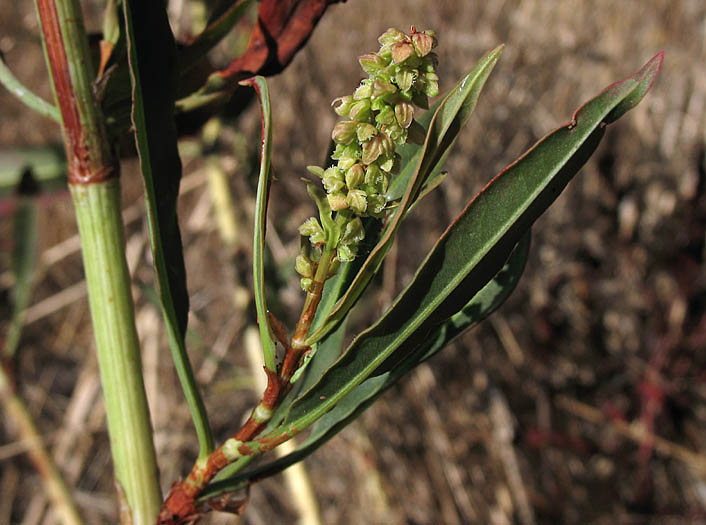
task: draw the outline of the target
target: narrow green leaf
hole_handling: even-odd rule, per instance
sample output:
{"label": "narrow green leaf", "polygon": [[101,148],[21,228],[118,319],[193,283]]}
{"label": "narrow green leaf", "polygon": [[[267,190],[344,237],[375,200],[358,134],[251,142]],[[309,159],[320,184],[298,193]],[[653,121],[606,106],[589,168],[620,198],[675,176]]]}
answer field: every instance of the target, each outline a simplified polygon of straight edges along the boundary
{"label": "narrow green leaf", "polygon": [[44,100],[32,92],[17,79],[5,63],[0,54],[0,83],[11,93],[31,109],[44,116],[53,120],[58,123],[61,123],[61,118],[59,110],[56,106]]}
{"label": "narrow green leaf", "polygon": [[176,82],[177,78],[175,45],[164,5],[159,2],[142,2],[134,0],[124,0],[124,10],[133,101],[132,119],[141,170],[144,181],[151,246],[162,308],[176,370],[186,397],[199,440],[199,456],[204,457],[213,450],[213,440],[204,405],[199,393],[184,343],[189,306],[185,269],[176,207],[181,176],[181,163],[177,148],[177,134],[173,117]]}
{"label": "narrow green leaf", "polygon": [[329,412],[316,422],[310,435],[300,443],[295,451],[283,457],[232,478],[229,482],[237,485],[248,479],[256,479],[270,476],[305,458],[325,443],[356,418],[405,374],[435,354],[466,330],[480,322],[497,309],[509,296],[519,281],[524,269],[529,252],[530,240],[530,232],[527,232],[515,248],[502,270],[459,312],[438,327],[417,347],[401,355],[394,363],[387,361],[358,386]]}
{"label": "narrow green leaf", "polygon": [[380,321],[358,336],[343,355],[324,375],[319,382],[294,403],[281,428],[291,432],[305,427],[317,420],[333,407],[399,349],[403,354],[412,342],[426,339],[436,326],[457,313],[500,269],[513,247],[536,219],[555,199],[596,148],[604,133],[605,121],[616,111],[622,111],[627,101],[634,105],[636,92],[644,94],[658,72],[662,57],[658,54],[635,75],[610,87],[576,111],[571,122],[553,131],[497,176],[471,202],[444,234],[427,257],[411,282]]}
{"label": "narrow green leaf", "polygon": [[20,195],[14,212],[13,237],[13,245],[11,259],[11,269],[15,279],[11,292],[12,302],[12,313],[3,350],[3,358],[10,358],[14,356],[19,345],[21,332],[24,324],[25,313],[32,289],[32,280],[37,258],[37,241],[38,235],[36,202],[35,197]]}
{"label": "narrow green leaf", "polygon": [[270,180],[272,132],[272,122],[271,107],[268,87],[265,78],[260,75],[252,79],[242,82],[242,84],[252,86],[257,92],[261,106],[262,135],[261,148],[261,160],[255,207],[253,249],[253,288],[258,322],[265,366],[270,371],[276,371],[275,352],[275,346],[269,321],[265,297],[264,270],[265,239]]}
{"label": "narrow green leaf", "polygon": [[321,327],[310,335],[306,342],[309,346],[319,340],[348,313],[376,272],[394,242],[395,235],[410,206],[416,201],[420,190],[436,167],[447,155],[461,129],[472,113],[487,79],[502,53],[503,46],[499,46],[482,59],[444,99],[432,117],[426,139],[414,174],[410,176],[406,186],[406,191],[376,246],[366,260],[345,294],[340,300]]}

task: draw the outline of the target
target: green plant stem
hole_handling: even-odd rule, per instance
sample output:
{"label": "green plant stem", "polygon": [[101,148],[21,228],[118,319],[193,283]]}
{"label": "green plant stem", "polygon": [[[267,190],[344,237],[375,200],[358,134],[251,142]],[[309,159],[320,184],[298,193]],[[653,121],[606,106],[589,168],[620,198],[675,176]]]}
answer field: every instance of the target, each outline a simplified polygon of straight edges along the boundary
{"label": "green plant stem", "polygon": [[133,523],[153,523],[161,504],[161,495],[157,481],[157,469],[147,402],[144,387],[129,276],[124,251],[123,227],[120,212],[120,188],[117,178],[104,182],[88,185],[71,185],[71,192],[75,206],[81,240],[89,299],[96,341],[116,478],[127,499]]}
{"label": "green plant stem", "polygon": [[28,444],[27,453],[34,466],[39,473],[47,494],[62,522],[66,525],[80,525],[84,523],[78,512],[77,507],[70,490],[60,473],[51,456],[45,447],[40,433],[24,401],[13,391],[10,379],[4,369],[0,365],[0,395],[8,420],[12,421],[17,428],[20,439]]}
{"label": "green plant stem", "polygon": [[151,425],[142,374],[129,275],[126,261],[117,166],[107,136],[104,118],[93,93],[92,84],[94,73],[80,6],[77,0],[36,0],[36,4],[52,86],[62,119],[62,128],[68,164],[68,179],[75,207],[82,247],[86,278],[104,396],[118,492],[121,499],[121,519],[123,523],[140,524],[153,523],[159,511],[161,497]]}
{"label": "green plant stem", "polygon": [[0,57],[0,83],[11,93],[27,106],[38,113],[57,122],[61,122],[61,118],[60,113],[57,107],[52,105],[33,93],[18,80]]}

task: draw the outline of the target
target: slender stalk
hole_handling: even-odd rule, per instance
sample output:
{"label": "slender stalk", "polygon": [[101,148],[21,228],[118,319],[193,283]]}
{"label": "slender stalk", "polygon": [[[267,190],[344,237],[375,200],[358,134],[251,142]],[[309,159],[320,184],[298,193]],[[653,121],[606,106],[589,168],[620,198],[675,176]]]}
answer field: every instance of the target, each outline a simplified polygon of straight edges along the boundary
{"label": "slender stalk", "polygon": [[40,433],[24,401],[13,390],[10,378],[4,368],[0,365],[0,396],[8,419],[16,425],[20,439],[28,443],[28,455],[34,466],[39,473],[46,492],[62,522],[66,525],[80,525],[84,523],[79,514],[71,492],[45,446]]}
{"label": "slender stalk", "polygon": [[68,179],[76,211],[103,389],[118,492],[121,497],[121,518],[123,523],[144,524],[152,523],[158,514],[161,498],[149,411],[145,394],[131,292],[131,284],[126,262],[117,167],[107,137],[104,119],[93,94],[92,81],[94,74],[80,7],[77,0],[36,0],[36,4],[55,96],[61,112],[63,132],[68,164]]}
{"label": "slender stalk", "polygon": [[18,80],[7,66],[1,56],[0,59],[0,83],[11,93],[27,106],[38,113],[57,122],[61,121],[60,113],[57,107],[47,102],[32,92],[27,88]]}

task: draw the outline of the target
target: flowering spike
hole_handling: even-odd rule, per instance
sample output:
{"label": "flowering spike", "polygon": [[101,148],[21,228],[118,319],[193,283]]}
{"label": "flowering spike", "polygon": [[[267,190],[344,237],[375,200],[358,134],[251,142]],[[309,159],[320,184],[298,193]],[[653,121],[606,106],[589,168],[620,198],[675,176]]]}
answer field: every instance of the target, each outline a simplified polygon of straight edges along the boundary
{"label": "flowering spike", "polygon": [[[335,264],[354,259],[364,235],[361,217],[384,218],[389,209],[385,194],[389,187],[391,173],[399,169],[400,156],[395,150],[397,146],[410,142],[420,143],[425,137],[424,129],[414,120],[415,105],[428,110],[428,98],[438,94],[437,57],[432,51],[437,42],[434,31],[418,31],[413,26],[408,35],[396,29],[388,29],[379,39],[381,46],[378,52],[361,55],[358,59],[368,78],[362,80],[352,95],[337,98],[332,104],[336,113],[345,119],[335,125],[331,135],[336,145],[331,157],[336,163],[325,170],[319,167],[310,167],[309,171],[321,178],[325,191],[317,201],[323,225],[313,217],[300,226],[301,234],[310,239],[295,265],[302,278],[302,288],[310,290],[313,285],[312,276],[325,248],[330,250],[335,249],[335,255],[328,270],[328,277],[335,273]],[[333,221],[331,212],[337,212]],[[324,206],[326,218],[322,216]]]}

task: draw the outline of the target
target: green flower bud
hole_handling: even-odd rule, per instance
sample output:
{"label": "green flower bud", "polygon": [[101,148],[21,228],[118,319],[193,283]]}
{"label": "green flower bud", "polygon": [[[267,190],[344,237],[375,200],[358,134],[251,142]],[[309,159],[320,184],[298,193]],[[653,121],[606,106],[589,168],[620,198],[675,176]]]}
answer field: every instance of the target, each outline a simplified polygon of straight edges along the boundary
{"label": "green flower bud", "polygon": [[436,39],[433,35],[433,32],[426,32],[428,31],[418,32],[412,31],[411,40],[416,54],[420,57],[426,57],[436,45]]}
{"label": "green flower bud", "polygon": [[376,122],[382,125],[388,125],[392,124],[395,120],[395,116],[394,111],[389,105],[385,105],[376,116]]}
{"label": "green flower bud", "polygon": [[360,100],[370,98],[372,91],[372,87],[369,82],[364,81],[356,90],[353,95],[353,100]]}
{"label": "green flower bud", "polygon": [[372,89],[372,96],[377,97],[381,97],[385,95],[393,94],[397,91],[397,87],[395,85],[380,78],[376,78],[373,84]]}
{"label": "green flower bud", "polygon": [[341,238],[341,243],[350,245],[351,244],[356,244],[363,240],[365,235],[364,228],[361,220],[359,217],[355,217],[355,218],[348,222],[345,227],[344,231]]}
{"label": "green flower bud", "polygon": [[311,243],[316,244],[325,242],[325,234],[323,229],[318,220],[314,217],[311,217],[305,221],[299,228],[300,235],[307,237],[309,237]]}
{"label": "green flower bud", "polygon": [[373,98],[371,105],[371,109],[374,111],[380,111],[384,110],[384,108],[388,107],[388,103],[382,98],[375,98],[374,100]]}
{"label": "green flower bud", "polygon": [[365,164],[371,164],[377,160],[383,152],[382,141],[382,136],[386,134],[382,133],[377,135],[364,144],[362,150],[362,162]]}
{"label": "green flower bud", "polygon": [[362,214],[365,213],[367,206],[367,197],[365,192],[361,190],[350,190],[346,198],[346,201],[351,210],[358,214]]}
{"label": "green flower bud", "polygon": [[413,119],[414,113],[414,107],[411,103],[407,102],[400,102],[395,105],[394,113],[397,121],[400,126],[405,129],[409,127]]}
{"label": "green flower bud", "polygon": [[359,57],[359,62],[361,66],[365,72],[371,75],[383,69],[388,65],[386,60],[378,55],[373,53],[369,53],[371,54],[366,54]]}
{"label": "green flower bud", "polygon": [[403,62],[408,58],[414,53],[414,48],[411,42],[407,40],[403,40],[393,44],[391,47],[391,53],[392,59],[395,64],[399,64]]}
{"label": "green flower bud", "polygon": [[382,154],[389,156],[394,153],[394,144],[389,134],[383,131],[379,134],[382,151]]}
{"label": "green flower bud", "polygon": [[341,116],[348,116],[351,106],[353,103],[353,96],[346,96],[344,97],[340,97],[336,99],[332,102],[332,106],[337,114]]}
{"label": "green flower bud", "polygon": [[351,158],[347,157],[340,160],[339,160],[338,164],[338,168],[344,172],[351,168],[352,166],[356,164],[358,160],[355,158]]}
{"label": "green flower bud", "polygon": [[397,29],[393,28],[389,28],[377,39],[381,45],[397,42],[406,38],[406,35],[401,31]]}
{"label": "green flower bud", "polygon": [[342,170],[337,167],[331,167],[324,171],[323,180],[323,184],[325,189],[328,193],[339,191],[343,189],[345,185],[344,180],[344,176]]}
{"label": "green flower bud", "polygon": [[379,194],[368,197],[368,202],[367,213],[373,216],[380,216],[384,211],[387,202],[384,196]]}
{"label": "green flower bud", "polygon": [[354,260],[357,252],[357,245],[352,245],[354,246],[343,244],[339,244],[337,251],[337,256],[341,262],[350,262]]}
{"label": "green flower bud", "polygon": [[[376,189],[382,186],[381,182],[385,177],[383,173],[377,164],[370,164],[365,171],[364,183]],[[382,191],[386,191],[386,189]]]}
{"label": "green flower bud", "polygon": [[313,279],[304,277],[300,281],[300,285],[303,291],[308,292],[312,290],[313,284]]}
{"label": "green flower bud", "polygon": [[360,122],[365,122],[369,119],[371,111],[371,104],[369,99],[364,99],[356,102],[352,105],[349,111],[349,115],[351,119]]}
{"label": "green flower bud", "polygon": [[333,140],[337,143],[342,144],[348,144],[354,140],[356,133],[357,123],[352,121],[343,121],[336,124],[333,131],[331,136]]}
{"label": "green flower bud", "polygon": [[388,133],[395,144],[400,145],[405,144],[407,137],[407,133],[405,129],[400,126],[396,122],[387,128]]}
{"label": "green flower bud", "polygon": [[295,270],[302,276],[311,278],[314,274],[314,267],[311,260],[307,257],[301,254],[296,257],[295,262]]}
{"label": "green flower bud", "polygon": [[400,68],[395,77],[395,82],[401,91],[407,91],[411,89],[416,79],[417,75],[417,71],[405,68]]}
{"label": "green flower bud", "polygon": [[363,181],[365,178],[365,171],[361,163],[355,163],[346,173],[345,180],[347,188],[350,190],[356,189]]}
{"label": "green flower bud", "polygon": [[316,166],[307,166],[307,170],[311,173],[321,178],[323,177],[325,172],[323,168]]}
{"label": "green flower bud", "polygon": [[374,136],[379,132],[376,127],[370,124],[366,123],[360,123],[357,128],[357,137],[359,142],[364,142],[368,140]]}
{"label": "green flower bud", "polygon": [[328,193],[327,198],[329,205],[333,211],[338,211],[348,208],[348,203],[345,194],[340,191],[336,191],[338,192]]}

